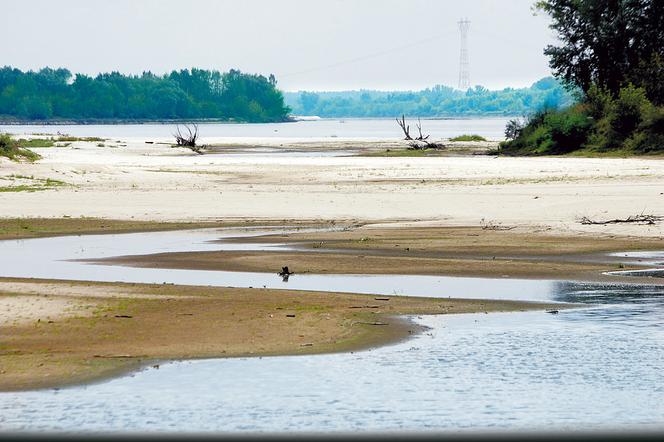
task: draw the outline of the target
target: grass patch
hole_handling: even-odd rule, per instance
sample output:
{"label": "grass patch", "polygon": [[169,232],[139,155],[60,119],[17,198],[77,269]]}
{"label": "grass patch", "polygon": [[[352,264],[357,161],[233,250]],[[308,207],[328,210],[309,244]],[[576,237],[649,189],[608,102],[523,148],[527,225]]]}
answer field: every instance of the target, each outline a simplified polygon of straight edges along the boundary
{"label": "grass patch", "polygon": [[77,142],[81,141],[86,142],[101,142],[106,141],[106,139],[97,137],[77,137],[65,135],[66,136],[59,136],[59,137],[55,139],[55,141],[60,142]]}
{"label": "grass patch", "polygon": [[41,138],[25,139],[21,139],[15,140],[19,147],[26,148],[44,148],[53,147],[55,144],[54,140],[50,138],[45,138],[47,139]]}
{"label": "grass patch", "polygon": [[14,161],[26,160],[29,161],[35,161],[42,157],[39,155],[19,145],[19,143],[8,134],[0,134],[0,155]]}
{"label": "grass patch", "polygon": [[62,186],[68,186],[66,182],[49,178],[36,178],[33,176],[15,175],[11,175],[6,178],[17,180],[28,181],[25,183],[9,186],[0,186],[0,193],[9,192],[32,192],[49,189]]}
{"label": "grass patch", "polygon": [[33,192],[41,190],[45,190],[45,188],[41,186],[29,185],[20,185],[16,186],[0,186],[0,193],[15,192]]}
{"label": "grass patch", "polygon": [[487,141],[485,138],[479,135],[475,134],[463,134],[453,138],[450,138],[450,141],[455,142],[461,142],[480,141]]}

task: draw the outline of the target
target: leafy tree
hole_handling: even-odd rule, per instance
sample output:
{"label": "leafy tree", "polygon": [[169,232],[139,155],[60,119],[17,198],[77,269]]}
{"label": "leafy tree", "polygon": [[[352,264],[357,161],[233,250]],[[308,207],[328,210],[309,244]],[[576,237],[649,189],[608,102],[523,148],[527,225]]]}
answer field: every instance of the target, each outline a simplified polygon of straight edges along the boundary
{"label": "leafy tree", "polygon": [[[543,0],[536,3],[536,7],[550,15],[552,22],[550,26],[556,33],[561,42],[560,46],[550,45],[545,48],[544,53],[549,56],[554,75],[563,79],[571,85],[577,86],[585,92],[594,84],[615,94],[630,81],[637,86],[661,89],[662,72],[661,61],[664,53],[664,3],[660,0]],[[661,69],[648,69],[652,62]]]}

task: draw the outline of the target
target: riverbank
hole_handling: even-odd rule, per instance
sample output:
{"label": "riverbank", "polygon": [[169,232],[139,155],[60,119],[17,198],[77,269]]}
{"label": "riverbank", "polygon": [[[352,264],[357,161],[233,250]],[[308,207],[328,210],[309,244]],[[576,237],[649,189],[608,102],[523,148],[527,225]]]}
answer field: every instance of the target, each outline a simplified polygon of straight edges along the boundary
{"label": "riverbank", "polygon": [[439,314],[556,309],[563,307],[559,304],[500,301],[384,296],[290,290],[246,289],[166,285],[104,283],[6,278],[0,278],[0,303],[3,307],[0,325],[2,340],[0,358],[0,391],[54,387],[94,381],[149,366],[157,366],[161,360],[305,354],[353,351],[398,341],[422,330],[401,315]]}

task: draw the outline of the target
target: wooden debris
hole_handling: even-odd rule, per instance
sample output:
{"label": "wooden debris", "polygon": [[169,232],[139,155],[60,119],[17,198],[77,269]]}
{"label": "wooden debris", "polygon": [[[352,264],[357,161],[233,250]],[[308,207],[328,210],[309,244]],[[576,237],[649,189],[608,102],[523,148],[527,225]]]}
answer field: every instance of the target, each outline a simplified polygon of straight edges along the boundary
{"label": "wooden debris", "polygon": [[630,223],[645,224],[652,225],[659,221],[663,220],[664,218],[663,216],[641,214],[639,215],[630,216],[623,219],[613,219],[602,221],[596,220],[592,220],[585,216],[580,219],[579,223],[586,225],[602,225],[624,223]]}

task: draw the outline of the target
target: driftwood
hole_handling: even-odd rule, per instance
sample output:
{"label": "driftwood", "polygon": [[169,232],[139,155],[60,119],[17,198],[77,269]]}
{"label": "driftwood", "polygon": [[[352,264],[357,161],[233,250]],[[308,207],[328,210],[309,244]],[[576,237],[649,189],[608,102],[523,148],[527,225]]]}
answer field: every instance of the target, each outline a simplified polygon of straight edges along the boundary
{"label": "driftwood", "polygon": [[580,219],[579,223],[586,225],[602,225],[624,223],[632,223],[653,225],[653,224],[664,219],[662,216],[639,214],[641,215],[635,215],[622,219],[613,219],[601,221],[597,220],[592,220],[585,216]]}
{"label": "driftwood", "polygon": [[182,133],[178,124],[176,128],[176,132],[172,134],[175,138],[177,146],[187,147],[193,151],[198,154],[203,154],[201,147],[196,144],[198,136],[198,126],[194,122],[193,126],[193,130],[188,124],[184,124],[184,127],[188,133],[184,134]]}
{"label": "driftwood", "polygon": [[415,139],[418,140],[423,141],[429,138],[430,135],[423,136],[422,131],[421,122],[419,116],[418,119],[418,123],[416,124],[417,130],[418,128],[419,136]]}
{"label": "driftwood", "polygon": [[396,120],[397,122],[403,131],[405,135],[405,140],[413,140],[409,132],[409,128],[411,128],[407,125],[406,124],[405,119],[405,115],[402,114],[402,117],[400,121],[397,117]]}
{"label": "driftwood", "polygon": [[516,226],[504,226],[499,223],[498,223],[491,221],[486,221],[483,217],[480,222],[481,229],[484,230],[502,231],[511,230],[516,228]]}
{"label": "driftwood", "polygon": [[446,147],[442,144],[428,141],[430,134],[424,135],[422,132],[422,127],[420,118],[418,118],[418,122],[416,125],[419,135],[414,139],[410,134],[410,126],[406,124],[405,115],[402,114],[401,119],[395,118],[404,133],[405,137],[404,139],[411,142],[408,149],[413,150],[440,149]]}

